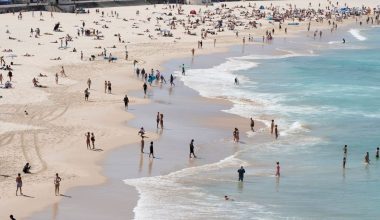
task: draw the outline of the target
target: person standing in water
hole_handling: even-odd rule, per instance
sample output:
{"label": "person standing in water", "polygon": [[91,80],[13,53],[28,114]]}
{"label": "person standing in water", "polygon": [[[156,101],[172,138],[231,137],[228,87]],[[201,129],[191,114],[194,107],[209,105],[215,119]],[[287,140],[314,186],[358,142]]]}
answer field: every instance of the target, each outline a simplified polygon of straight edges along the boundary
{"label": "person standing in water", "polygon": [[54,181],[55,189],[55,195],[58,196],[61,194],[59,192],[60,188],[60,183],[62,179],[59,177],[58,173],[56,173],[56,176]]}
{"label": "person standing in water", "polygon": [[251,116],[250,121],[250,126],[252,131],[254,131],[254,121]]}
{"label": "person standing in water", "polygon": [[185,75],[185,67],[183,63],[182,66],[182,75]]}
{"label": "person standing in water", "polygon": [[174,81],[174,77],[171,73],[170,78],[170,82],[171,86],[175,86]]}
{"label": "person standing in water", "polygon": [[346,164],[346,157],[344,155],[343,160],[343,167],[345,170]]}
{"label": "person standing in water", "polygon": [[156,121],[157,130],[159,128],[160,118],[160,112],[157,112]]}
{"label": "person standing in water", "polygon": [[194,139],[192,139],[190,145],[190,151],[189,158],[193,158],[191,156],[192,154],[195,159],[196,157],[196,156],[194,152]]}
{"label": "person standing in water", "polygon": [[164,126],[163,124],[163,122],[164,124],[163,119],[164,116],[161,112],[160,117],[160,125],[162,130]]}
{"label": "person standing in water", "polygon": [[272,120],[271,123],[271,134],[273,134],[274,130],[274,120]]}
{"label": "person standing in water", "polygon": [[379,159],[379,147],[377,147],[376,154],[376,158]]}
{"label": "person standing in water", "polygon": [[152,154],[153,159],[154,157],[155,159],[153,146],[153,142],[152,140],[150,144],[150,149],[149,158],[150,158]]}
{"label": "person standing in water", "polygon": [[242,165],[241,168],[237,171],[238,173],[238,181],[239,181],[243,182],[245,171],[245,170]]}
{"label": "person standing in water", "polygon": [[345,145],[343,149],[344,155],[347,155],[348,149],[347,150],[347,145]]}
{"label": "person standing in water", "polygon": [[235,85],[239,85],[239,81],[237,77],[235,77],[234,82]]}
{"label": "person standing in water", "polygon": [[233,132],[233,138],[234,142],[238,143],[239,141],[239,132],[238,128],[235,128]]}
{"label": "person standing in water", "polygon": [[125,105],[125,109],[128,109],[129,99],[127,95],[126,94],[123,100]]}
{"label": "person standing in water", "polygon": [[18,192],[20,189],[20,194],[23,195],[22,190],[22,183],[23,185],[21,175],[19,172],[18,175],[16,178],[16,196],[18,196]]}
{"label": "person standing in water", "polygon": [[280,177],[280,163],[278,162],[276,162],[276,172],[275,176]]}
{"label": "person standing in water", "polygon": [[278,127],[279,126],[275,125],[275,137],[277,140],[279,136]]}
{"label": "person standing in water", "polygon": [[144,136],[141,136],[141,153],[144,153],[144,147],[145,145]]}
{"label": "person standing in water", "polygon": [[365,158],[365,163],[370,164],[369,153],[370,152],[367,152]]}

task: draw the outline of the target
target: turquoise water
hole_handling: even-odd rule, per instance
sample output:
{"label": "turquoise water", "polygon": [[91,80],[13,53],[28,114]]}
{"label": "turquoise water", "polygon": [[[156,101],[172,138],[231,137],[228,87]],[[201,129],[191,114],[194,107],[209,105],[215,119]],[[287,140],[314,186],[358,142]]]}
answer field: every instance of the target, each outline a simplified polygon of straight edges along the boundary
{"label": "turquoise water", "polygon": [[[380,162],[375,157],[375,150],[380,144],[378,136],[380,121],[380,61],[379,27],[355,32],[365,36],[358,39],[347,33],[348,44],[344,45],[336,41],[317,42],[323,47],[293,51],[285,46],[280,51],[286,50],[288,55],[248,55],[228,59],[220,65],[206,69],[194,69],[187,71],[187,76],[182,78],[184,83],[198,91],[201,95],[209,97],[222,97],[232,101],[235,106],[225,111],[247,117],[252,117],[267,124],[274,118],[280,129],[280,139],[275,141],[267,129],[247,133],[247,137],[243,138],[244,143],[235,146],[236,154],[217,163],[195,168],[189,168],[165,176],[153,177],[127,181],[127,183],[136,186],[141,194],[141,198],[135,210],[137,219],[143,219],[168,213],[167,219],[379,219],[378,209],[380,202]],[[246,166],[246,178],[243,184],[238,183],[236,170],[241,165]],[[342,170],[343,148],[344,144],[348,145],[347,168]],[[274,177],[276,160],[281,162],[281,178]],[[371,165],[365,165],[364,158],[366,152],[370,153]],[[240,86],[233,86],[233,80],[236,75],[240,79]],[[227,202],[222,200],[224,195],[229,195],[235,201]],[[264,140],[258,143],[254,142],[259,135]],[[158,211],[163,204],[166,212]]]}
{"label": "turquoise water", "polygon": [[[375,159],[375,148],[379,146],[380,102],[379,98],[380,66],[380,44],[377,37],[380,33],[379,29],[362,32],[367,36],[367,41],[351,43],[362,47],[359,49],[347,49],[343,47],[320,51],[315,56],[298,56],[281,59],[254,60],[260,64],[253,68],[236,73],[240,77],[247,77],[247,85],[242,84],[240,90],[252,90],[252,99],[255,100],[255,96],[273,98],[274,102],[269,102],[269,111],[263,107],[263,111],[279,120],[280,132],[282,125],[286,129],[278,142],[251,148],[236,157],[254,164],[260,164],[264,167],[258,171],[251,167],[253,175],[248,177],[252,182],[242,190],[232,194],[240,201],[248,201],[264,205],[266,211],[271,212],[273,218],[288,217],[299,219],[378,219],[378,204],[380,204],[380,192],[378,188],[380,181],[380,162]],[[281,161],[282,176],[278,183],[269,173],[273,174],[275,161]],[[342,170],[343,147],[346,143],[349,147],[346,170]],[[364,155],[368,150],[373,164],[366,166],[363,161]],[[221,190],[215,191],[221,193],[235,190],[227,186]],[[272,162],[272,171],[267,169]]]}

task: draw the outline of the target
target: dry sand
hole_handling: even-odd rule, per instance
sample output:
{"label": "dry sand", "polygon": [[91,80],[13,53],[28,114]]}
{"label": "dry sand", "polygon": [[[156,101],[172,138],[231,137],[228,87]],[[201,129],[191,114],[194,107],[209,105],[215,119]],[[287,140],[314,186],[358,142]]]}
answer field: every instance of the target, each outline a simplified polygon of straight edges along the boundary
{"label": "dry sand", "polygon": [[[134,77],[132,60],[138,60],[138,66],[143,67],[149,72],[150,68],[159,69],[162,62],[174,58],[189,56],[192,48],[196,48],[202,26],[194,30],[198,36],[186,35],[182,27],[172,30],[174,37],[160,37],[153,30],[159,26],[163,29],[170,29],[167,25],[167,16],[158,13],[171,12],[165,5],[99,9],[107,14],[103,18],[92,9],[90,14],[64,14],[54,13],[53,17],[46,11],[41,18],[39,12],[24,12],[22,20],[18,20],[17,15],[7,14],[0,14],[0,51],[11,48],[14,52],[0,52],[8,63],[13,61],[13,89],[0,89],[0,112],[0,218],[5,219],[12,213],[17,214],[17,219],[22,219],[62,198],[54,196],[53,175],[58,172],[63,179],[61,193],[74,186],[100,184],[106,180],[101,174],[102,167],[97,164],[107,152],[119,146],[140,141],[136,129],[126,127],[126,122],[135,116],[124,110],[122,100],[125,94],[132,90],[141,89],[142,83]],[[233,31],[225,31],[215,36],[210,35],[204,40],[204,49],[196,50],[195,54],[225,51],[228,45],[241,44],[243,36],[247,38],[249,33],[260,38],[266,30],[278,27],[262,19],[263,26],[257,29],[250,30],[238,27],[240,33],[238,39]],[[27,161],[32,165],[32,174],[22,175],[24,184],[23,191],[26,196],[15,196],[15,178]],[[86,28],[98,29],[104,36],[104,40],[94,40],[94,37],[77,36],[77,31],[84,20]],[[84,133],[88,131],[95,132],[97,151],[86,150]],[[187,19],[190,9],[201,10],[211,9],[217,6],[183,6],[184,11],[183,15],[174,15],[179,19]],[[104,47],[119,59],[114,63],[109,63],[96,55],[102,52]],[[90,101],[85,103],[83,94],[88,77],[92,80]],[[64,49],[60,48],[60,39],[68,34],[74,39],[68,42],[69,48]],[[59,85],[55,84],[54,77],[62,65],[65,69],[67,78],[59,77]],[[374,7],[377,1],[367,0],[365,1],[350,1],[349,6],[366,4]],[[104,94],[104,80],[112,81],[113,94]],[[296,27],[288,27],[289,34],[306,29],[307,21]],[[131,105],[140,105],[149,103],[148,99],[141,99],[130,97]],[[250,2],[268,6],[272,4],[284,7],[290,2],[267,2]],[[30,36],[30,28],[41,28],[41,37]],[[39,82],[48,88],[35,88],[31,82],[34,77],[38,78]],[[53,32],[53,27],[56,22],[61,22],[62,32]],[[299,7],[307,7],[307,1],[292,1]],[[228,3],[229,7],[236,5],[248,5],[249,2]],[[128,47],[129,59],[124,61],[125,45]],[[312,30],[321,25],[326,28],[327,23],[317,24],[313,21]],[[327,1],[313,1],[313,6],[318,7],[317,2],[327,5]],[[111,11],[118,11],[119,17],[111,16]],[[115,35],[119,33],[124,43],[120,43]],[[96,56],[96,61],[88,61],[91,54]],[[5,82],[8,71],[1,70]],[[217,39],[217,47],[212,47],[214,38]],[[80,51],[84,52],[84,59],[80,60]],[[48,77],[38,77],[39,73],[46,74]],[[164,18],[157,22],[155,18],[159,16]],[[62,60],[50,60],[61,56]],[[149,39],[148,34],[152,34],[154,39]],[[71,52],[73,48],[77,49],[77,53]],[[156,138],[153,132],[149,137]],[[110,28],[101,28],[105,24]],[[27,53],[34,56],[22,56]],[[216,118],[209,121],[221,120]],[[95,49],[100,45],[102,49]],[[143,32],[148,29],[150,33]],[[173,15],[177,10],[172,10]],[[239,15],[239,10],[234,11]],[[98,21],[99,25],[93,22]]]}

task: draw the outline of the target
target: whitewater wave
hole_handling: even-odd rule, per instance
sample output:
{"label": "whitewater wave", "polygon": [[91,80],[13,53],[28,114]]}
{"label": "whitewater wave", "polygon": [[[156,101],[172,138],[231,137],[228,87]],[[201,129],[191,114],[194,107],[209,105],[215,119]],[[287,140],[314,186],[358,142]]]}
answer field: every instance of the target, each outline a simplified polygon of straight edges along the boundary
{"label": "whitewater wave", "polygon": [[238,57],[234,57],[233,59],[238,60],[261,60],[280,59],[284,59],[296,57],[314,56],[318,56],[313,52],[315,51],[310,50],[309,53],[296,53],[292,51],[284,50],[278,50],[283,52],[286,54],[278,55],[250,55]]}
{"label": "whitewater wave", "polygon": [[356,29],[351,29],[350,28],[349,33],[358,40],[360,41],[364,41],[368,39],[364,36],[362,34],[361,36],[360,30]]}
{"label": "whitewater wave", "polygon": [[[249,214],[256,213],[257,217],[250,219],[262,219],[263,216],[267,217],[273,215],[273,213],[266,211],[266,207],[250,202],[239,201],[235,202],[224,202],[223,195],[214,195],[205,191],[203,188],[194,186],[204,182],[205,178],[212,181],[212,178],[205,175],[209,172],[230,167],[249,166],[248,163],[237,158],[233,155],[222,160],[216,163],[195,167],[188,168],[165,175],[123,180],[128,185],[134,186],[138,190],[140,197],[137,205],[134,209],[135,219],[220,219],[230,215],[229,219],[243,219],[247,214],[246,209],[250,210]],[[197,174],[205,174],[203,175],[195,175]]]}
{"label": "whitewater wave", "polygon": [[[257,83],[251,80],[243,75],[239,75],[240,72],[257,67],[259,63],[252,61],[259,59],[282,59],[295,56],[305,56],[303,55],[294,53],[292,54],[288,51],[287,55],[265,56],[258,56],[254,55],[241,57],[229,58],[226,62],[208,69],[192,69],[188,70],[186,76],[182,76],[181,72],[177,72],[177,75],[185,85],[197,91],[202,96],[210,98],[221,98],[231,101],[233,105],[230,109],[222,110],[225,112],[241,116],[247,118],[253,117],[258,121],[263,122],[266,126],[270,125],[270,118],[260,117],[263,115],[275,115],[283,117],[290,116],[296,114],[303,114],[307,112],[311,114],[319,114],[334,110],[326,106],[322,106],[317,108],[312,106],[290,106],[285,104],[288,98],[286,94],[279,93],[261,92],[256,92]],[[282,124],[283,131],[288,128],[291,128],[289,122],[283,120],[277,122]],[[239,86],[234,85],[234,77],[238,77],[240,84]]]}

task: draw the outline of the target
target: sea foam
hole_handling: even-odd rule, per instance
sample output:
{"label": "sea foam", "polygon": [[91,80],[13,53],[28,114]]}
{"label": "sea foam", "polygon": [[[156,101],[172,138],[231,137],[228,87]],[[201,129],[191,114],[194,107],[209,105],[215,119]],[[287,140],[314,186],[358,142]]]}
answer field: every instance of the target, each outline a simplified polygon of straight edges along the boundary
{"label": "sea foam", "polygon": [[360,30],[356,29],[351,29],[350,28],[349,33],[358,40],[360,41],[364,41],[368,39],[364,36],[362,34],[361,36]]}

